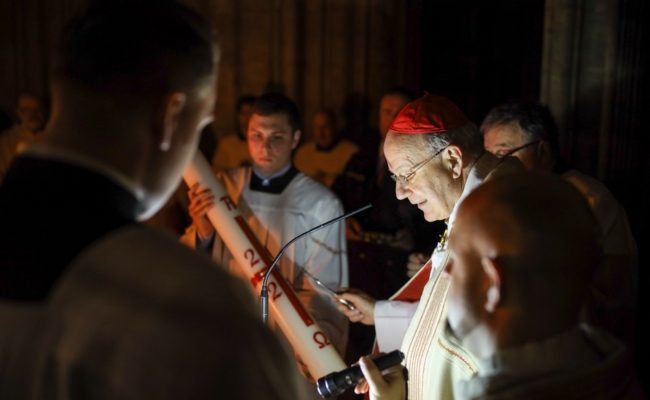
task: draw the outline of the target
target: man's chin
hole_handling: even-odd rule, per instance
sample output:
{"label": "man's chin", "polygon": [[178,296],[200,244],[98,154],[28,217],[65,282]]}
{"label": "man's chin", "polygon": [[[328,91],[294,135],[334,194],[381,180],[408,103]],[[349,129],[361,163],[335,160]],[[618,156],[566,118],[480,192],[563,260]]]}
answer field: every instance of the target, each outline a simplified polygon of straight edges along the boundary
{"label": "man's chin", "polygon": [[254,164],[257,168],[258,169],[263,172],[268,170],[271,169],[272,169],[272,162],[265,160],[259,161],[261,160],[254,160]]}
{"label": "man's chin", "polygon": [[439,213],[438,213],[431,211],[427,211],[423,210],[423,214],[424,218],[427,222],[434,222],[436,221],[445,219],[445,218],[440,216]]}

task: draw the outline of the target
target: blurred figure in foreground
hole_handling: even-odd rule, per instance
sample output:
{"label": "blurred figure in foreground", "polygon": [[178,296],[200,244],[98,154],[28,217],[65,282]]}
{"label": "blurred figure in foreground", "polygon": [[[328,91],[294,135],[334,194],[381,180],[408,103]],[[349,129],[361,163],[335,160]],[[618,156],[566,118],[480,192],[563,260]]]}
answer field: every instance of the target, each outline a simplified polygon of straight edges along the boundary
{"label": "blurred figure in foreground", "polygon": [[54,113],[42,140],[14,159],[0,191],[0,399],[215,399],[300,399],[296,369],[273,334],[259,322],[256,306],[243,284],[215,266],[210,260],[177,243],[175,239],[138,223],[159,210],[179,183],[183,170],[196,151],[200,129],[210,121],[215,98],[218,50],[211,30],[199,15],[171,0],[141,1],[91,1],[86,10],[66,26],[52,86]]}
{"label": "blurred figure in foreground", "polygon": [[540,172],[551,172],[559,175],[581,192],[591,207],[601,227],[600,236],[605,256],[595,272],[590,293],[590,299],[585,308],[585,320],[595,324],[613,333],[633,349],[635,341],[636,306],[638,279],[637,253],[636,244],[629,225],[625,211],[605,185],[593,178],[569,167],[559,156],[558,141],[558,129],[548,108],[538,104],[522,102],[511,102],[496,107],[489,112],[481,126],[485,148],[498,157],[512,156],[520,159],[527,169]]}

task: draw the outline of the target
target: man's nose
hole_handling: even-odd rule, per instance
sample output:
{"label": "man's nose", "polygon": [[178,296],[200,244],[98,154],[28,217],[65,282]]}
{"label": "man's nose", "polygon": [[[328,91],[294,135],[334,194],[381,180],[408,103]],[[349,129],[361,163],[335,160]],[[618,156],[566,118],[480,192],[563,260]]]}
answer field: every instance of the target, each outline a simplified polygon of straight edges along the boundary
{"label": "man's nose", "polygon": [[272,142],[272,138],[268,137],[263,139],[263,142],[262,145],[265,150],[270,151],[273,146]]}
{"label": "man's nose", "polygon": [[407,185],[399,182],[400,181],[396,181],[395,186],[395,191],[396,197],[398,200],[402,200],[407,198],[410,191],[407,187]]}

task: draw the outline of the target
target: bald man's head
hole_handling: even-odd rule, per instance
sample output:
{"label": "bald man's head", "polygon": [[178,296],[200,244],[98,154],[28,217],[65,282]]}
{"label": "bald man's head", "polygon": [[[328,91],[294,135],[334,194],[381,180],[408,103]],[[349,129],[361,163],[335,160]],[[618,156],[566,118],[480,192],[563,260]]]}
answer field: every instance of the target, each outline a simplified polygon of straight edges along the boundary
{"label": "bald man's head", "polygon": [[562,331],[576,324],[596,266],[600,261],[599,226],[586,201],[577,190],[556,176],[527,173],[489,180],[475,190],[461,203],[449,243],[450,259],[447,269],[452,281],[448,300],[449,322],[459,339],[474,338],[477,332],[491,332],[499,345],[514,345]]}
{"label": "bald man's head", "polygon": [[461,206],[460,212],[467,214],[493,236],[503,242],[502,247],[509,248],[508,255],[525,261],[523,268],[538,267],[546,271],[583,267],[587,269],[585,273],[590,274],[599,249],[599,226],[585,198],[572,186],[560,178],[552,175],[531,173],[490,180],[473,192]]}

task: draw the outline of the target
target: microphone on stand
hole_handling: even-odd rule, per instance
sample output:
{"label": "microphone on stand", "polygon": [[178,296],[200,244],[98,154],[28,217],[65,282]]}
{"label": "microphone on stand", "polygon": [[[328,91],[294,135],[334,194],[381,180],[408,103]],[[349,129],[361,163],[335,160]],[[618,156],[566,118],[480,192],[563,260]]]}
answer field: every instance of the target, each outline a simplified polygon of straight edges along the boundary
{"label": "microphone on stand", "polygon": [[295,237],[282,247],[273,260],[266,273],[262,282],[261,297],[262,317],[263,323],[267,323],[268,319],[268,282],[274,268],[285,251],[288,247],[290,245],[299,239],[306,235],[314,232],[341,220],[345,219],[372,207],[372,204],[368,204],[360,208],[332,219],[322,224],[308,230]]}

